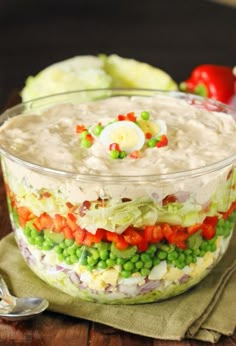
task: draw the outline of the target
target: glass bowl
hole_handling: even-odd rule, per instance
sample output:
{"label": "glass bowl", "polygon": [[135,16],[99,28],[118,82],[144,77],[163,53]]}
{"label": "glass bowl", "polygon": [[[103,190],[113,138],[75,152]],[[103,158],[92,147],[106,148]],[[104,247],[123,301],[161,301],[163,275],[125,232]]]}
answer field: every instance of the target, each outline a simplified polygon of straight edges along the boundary
{"label": "glass bowl", "polygon": [[0,151],[10,217],[16,240],[23,257],[34,273],[49,284],[75,297],[95,302],[113,304],[130,304],[147,303],[165,299],[182,293],[202,280],[225,254],[232,235],[235,222],[236,196],[236,154],[234,140],[236,131],[235,124],[236,112],[225,105],[189,94],[151,90],[111,89],[79,91],[50,96],[15,106],[1,115]]}

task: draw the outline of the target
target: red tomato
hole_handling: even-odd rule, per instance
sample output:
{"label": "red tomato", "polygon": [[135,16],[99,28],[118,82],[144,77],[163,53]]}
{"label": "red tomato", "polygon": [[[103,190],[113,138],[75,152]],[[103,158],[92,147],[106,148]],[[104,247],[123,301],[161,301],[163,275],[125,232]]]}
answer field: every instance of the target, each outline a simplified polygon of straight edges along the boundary
{"label": "red tomato", "polygon": [[120,151],[120,147],[118,143],[111,143],[109,146],[109,150],[112,151],[110,150],[115,150]]}
{"label": "red tomato", "polygon": [[53,219],[46,213],[44,213],[39,216],[39,221],[41,225],[42,229],[52,229],[54,225]]}
{"label": "red tomato", "polygon": [[18,206],[17,211],[19,217],[18,221],[21,227],[24,227],[27,221],[28,221],[34,218],[34,215],[30,212],[28,208],[24,207],[19,207]]}
{"label": "red tomato", "polygon": [[235,210],[236,212],[236,201],[234,202],[233,202],[227,212],[221,214],[223,214],[223,219],[226,220]]}
{"label": "red tomato", "polygon": [[83,244],[89,246],[94,245],[92,244],[100,242],[103,239],[104,235],[104,230],[102,229],[97,229],[96,233],[94,234],[91,233],[87,231],[85,231],[85,236],[83,240]]}
{"label": "red tomato", "polygon": [[206,239],[209,240],[213,238],[215,236],[216,230],[214,226],[210,224],[203,224],[201,235]]}
{"label": "red tomato", "polygon": [[139,252],[143,252],[147,250],[148,248],[148,243],[145,241],[141,242],[142,243],[137,244],[138,250]]}
{"label": "red tomato", "polygon": [[188,237],[188,234],[186,232],[182,231],[178,231],[173,237],[172,242],[173,240],[173,244],[174,244],[178,247],[182,249],[186,249],[186,247],[187,247],[185,242]]}
{"label": "red tomato", "polygon": [[189,235],[181,226],[175,226],[171,227],[170,225],[166,224],[164,224],[162,229],[164,236],[166,239],[170,244],[174,244],[179,247],[183,249],[187,248],[186,247],[186,243],[185,242]]}
{"label": "red tomato", "polygon": [[63,228],[63,232],[66,239],[73,239],[74,237],[72,229],[68,226],[66,226]]}
{"label": "red tomato", "polygon": [[117,233],[106,231],[105,236],[106,240],[110,242],[114,242],[117,248],[121,249],[125,249],[129,246],[128,242],[126,242],[123,236],[124,235],[118,235]]}
{"label": "red tomato", "polygon": [[218,217],[216,216],[211,216],[213,217],[207,216],[204,220],[204,224],[208,224],[213,226],[214,227],[216,226],[218,221]]}
{"label": "red tomato", "polygon": [[200,229],[202,228],[202,224],[197,224],[187,227],[187,231],[189,235],[191,235],[195,233]]}
{"label": "red tomato", "polygon": [[66,221],[64,217],[59,214],[55,214],[53,220],[54,226],[53,230],[56,232],[61,232],[64,227],[65,227],[66,223]]}
{"label": "red tomato", "polygon": [[123,236],[121,235],[118,236],[118,241],[116,243],[116,247],[121,250],[122,250],[126,249],[129,245],[125,240]]}
{"label": "red tomato", "polygon": [[118,234],[117,234],[113,232],[106,231],[105,233],[105,237],[107,241],[116,243],[117,242],[119,237]]}
{"label": "red tomato", "polygon": [[84,240],[86,236],[86,231],[83,229],[79,228],[74,234],[75,240],[77,244],[82,245]]}
{"label": "red tomato", "polygon": [[33,225],[37,231],[41,231],[42,229],[41,225],[38,218],[36,218],[33,223]]}
{"label": "red tomato", "polygon": [[131,245],[136,245],[142,242],[143,241],[143,237],[142,234],[133,227],[128,227],[123,234],[125,241]]}
{"label": "red tomato", "polygon": [[78,227],[76,223],[76,218],[72,213],[68,213],[66,221],[68,226],[70,227],[73,232],[77,230]]}
{"label": "red tomato", "polygon": [[174,232],[171,227],[167,224],[163,224],[162,227],[162,232],[166,240],[170,243],[172,243],[173,235],[174,237]]}
{"label": "red tomato", "polygon": [[155,243],[159,242],[163,239],[163,235],[162,228],[160,225],[155,225],[151,226],[146,226],[144,229],[144,238],[146,242],[151,243]]}

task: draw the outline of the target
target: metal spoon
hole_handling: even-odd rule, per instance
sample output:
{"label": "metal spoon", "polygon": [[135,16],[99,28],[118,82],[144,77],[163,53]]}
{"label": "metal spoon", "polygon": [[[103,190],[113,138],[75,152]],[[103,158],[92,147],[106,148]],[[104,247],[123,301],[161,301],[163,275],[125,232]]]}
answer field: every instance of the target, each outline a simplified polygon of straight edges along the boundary
{"label": "metal spoon", "polygon": [[49,304],[47,300],[42,298],[34,297],[19,298],[11,295],[5,282],[0,273],[0,318],[17,321],[16,320],[28,319],[42,312],[47,308]]}

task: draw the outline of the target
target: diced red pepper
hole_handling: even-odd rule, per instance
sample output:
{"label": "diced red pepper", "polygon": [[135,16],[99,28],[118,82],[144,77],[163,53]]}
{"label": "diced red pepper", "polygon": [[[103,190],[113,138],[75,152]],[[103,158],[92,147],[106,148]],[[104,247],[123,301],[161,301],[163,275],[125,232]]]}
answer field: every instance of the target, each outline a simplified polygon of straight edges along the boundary
{"label": "diced red pepper", "polygon": [[118,121],[122,121],[126,120],[126,116],[121,114],[120,113],[117,117]]}
{"label": "diced red pepper", "polygon": [[138,150],[135,151],[130,154],[130,158],[131,157],[136,159],[139,158],[140,154],[140,151]]}
{"label": "diced red pepper", "polygon": [[86,138],[89,142],[93,142],[94,140],[94,139],[92,135],[88,133],[86,136]]}
{"label": "diced red pepper", "polygon": [[81,133],[86,130],[86,127],[83,125],[77,125],[76,128],[76,133],[82,134]]}
{"label": "diced red pepper", "polygon": [[163,134],[161,137],[161,138],[158,142],[157,140],[156,147],[160,148],[168,145],[168,137],[167,139],[166,135]]}
{"label": "diced red pepper", "polygon": [[130,112],[126,114],[126,119],[129,121],[133,121],[134,123],[137,119],[134,112]]}
{"label": "diced red pepper", "polygon": [[147,139],[151,139],[153,137],[152,133],[148,132],[146,133],[145,134],[145,138]]}

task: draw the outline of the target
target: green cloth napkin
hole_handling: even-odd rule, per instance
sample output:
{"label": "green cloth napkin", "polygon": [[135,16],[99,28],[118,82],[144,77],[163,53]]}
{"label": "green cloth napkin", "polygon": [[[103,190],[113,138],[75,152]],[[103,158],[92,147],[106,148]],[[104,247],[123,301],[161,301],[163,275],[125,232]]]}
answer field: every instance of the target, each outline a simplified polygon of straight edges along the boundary
{"label": "green cloth napkin", "polygon": [[224,257],[213,270],[200,284],[183,294],[168,300],[156,303],[135,305],[106,305],[79,300],[50,287],[35,275],[27,266],[22,258],[15,241],[12,233],[0,241],[0,270],[8,284],[12,293],[19,296],[37,295],[46,298],[50,302],[49,310],[56,312],[101,323],[129,332],[153,338],[169,340],[180,340],[184,338],[190,338],[217,343],[221,335],[232,335],[236,324],[236,260],[235,256],[236,242],[236,234],[232,239],[228,250]]}

